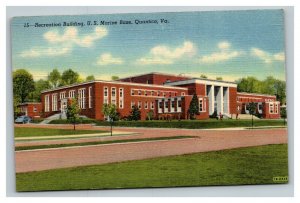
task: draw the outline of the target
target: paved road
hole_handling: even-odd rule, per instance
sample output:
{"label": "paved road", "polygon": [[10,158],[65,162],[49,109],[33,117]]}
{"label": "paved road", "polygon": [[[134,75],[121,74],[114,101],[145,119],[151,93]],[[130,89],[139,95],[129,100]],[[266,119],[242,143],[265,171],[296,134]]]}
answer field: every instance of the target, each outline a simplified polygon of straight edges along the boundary
{"label": "paved road", "polygon": [[[176,140],[155,141],[135,143],[124,143],[104,145],[63,148],[57,149],[49,149],[26,151],[20,151],[16,152],[16,172],[22,172],[37,171],[58,168],[108,163],[132,160],[144,159],[172,155],[177,155],[200,152],[212,151],[251,146],[255,146],[273,144],[287,143],[287,129],[268,129],[246,130],[229,130],[223,131],[215,130],[169,129],[154,129],[122,128],[121,130],[126,131],[141,132],[140,136],[135,134],[134,138],[141,137],[167,136],[186,135],[197,135],[197,138],[192,138]],[[128,136],[121,138],[129,139],[133,137]],[[107,137],[106,139],[117,139],[115,138]]]}

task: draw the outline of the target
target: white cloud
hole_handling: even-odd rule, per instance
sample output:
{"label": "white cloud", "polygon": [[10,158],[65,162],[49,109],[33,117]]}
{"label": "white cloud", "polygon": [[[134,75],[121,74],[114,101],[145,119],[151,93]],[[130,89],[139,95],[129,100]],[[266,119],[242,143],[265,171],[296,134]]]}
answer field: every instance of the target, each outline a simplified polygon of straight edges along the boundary
{"label": "white cloud", "polygon": [[243,54],[243,52],[241,51],[232,50],[230,49],[231,45],[229,42],[225,41],[224,42],[220,42],[218,45],[219,50],[220,51],[211,53],[212,54],[202,56],[199,61],[202,63],[217,63],[230,60],[231,59],[235,58]]}
{"label": "white cloud", "polygon": [[109,53],[105,53],[100,56],[99,57],[97,61],[97,64],[100,65],[108,65],[112,64],[116,65],[123,64],[123,60],[120,58],[114,57]]}
{"label": "white cloud", "polygon": [[196,49],[194,44],[193,43],[189,41],[185,41],[182,46],[177,47],[173,49],[169,47],[164,45],[160,45],[156,46],[151,49],[149,54],[145,57],[143,57],[137,60],[138,65],[139,64],[145,65],[154,64],[173,64],[175,60],[178,60],[185,56],[189,56],[188,57],[192,56],[196,53]]}
{"label": "white cloud", "polygon": [[32,57],[50,56],[54,56],[65,55],[71,52],[72,51],[71,47],[51,47],[47,48],[43,47],[35,47],[29,50],[24,51],[19,55],[22,57],[27,57],[34,58]]}
{"label": "white cloud", "polygon": [[26,50],[20,53],[20,57],[31,57],[29,58],[48,56],[56,56],[65,55],[71,53],[75,45],[78,46],[87,48],[92,46],[95,41],[105,37],[108,33],[107,29],[102,27],[96,27],[93,33],[88,34],[81,36],[78,35],[78,30],[74,27],[69,27],[71,28],[66,28],[63,34],[61,34],[57,31],[48,31],[43,35],[44,39],[48,42],[49,46],[39,47],[34,47],[28,50]]}
{"label": "white cloud", "polygon": [[218,48],[224,50],[222,49],[227,49],[231,47],[231,44],[229,42],[225,41],[222,41],[224,42],[220,42],[218,45]]}
{"label": "white cloud", "polygon": [[251,55],[257,57],[262,60],[266,63],[272,63],[274,61],[283,61],[285,60],[285,56],[283,52],[281,52],[273,54],[270,53],[258,48],[252,48],[251,51]]}

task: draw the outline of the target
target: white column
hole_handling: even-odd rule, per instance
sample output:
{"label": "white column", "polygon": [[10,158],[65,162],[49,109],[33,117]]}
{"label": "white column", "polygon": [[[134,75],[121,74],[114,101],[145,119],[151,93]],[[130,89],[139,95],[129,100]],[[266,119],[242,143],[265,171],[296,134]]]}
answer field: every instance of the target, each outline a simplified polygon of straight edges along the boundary
{"label": "white column", "polygon": [[219,86],[218,88],[217,99],[217,114],[219,114],[221,112],[223,115],[223,86]]}
{"label": "white column", "polygon": [[209,102],[209,113],[210,115],[213,114],[214,110],[214,85],[210,85],[209,94],[208,92]]}

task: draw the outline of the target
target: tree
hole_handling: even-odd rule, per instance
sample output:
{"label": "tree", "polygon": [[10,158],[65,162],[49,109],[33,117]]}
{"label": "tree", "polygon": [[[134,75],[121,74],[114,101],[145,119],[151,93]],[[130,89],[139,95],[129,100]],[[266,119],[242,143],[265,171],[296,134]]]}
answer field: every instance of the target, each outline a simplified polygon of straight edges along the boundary
{"label": "tree", "polygon": [[19,69],[13,72],[13,91],[14,99],[16,99],[22,103],[25,102],[31,92],[35,90],[33,76],[27,71],[24,69]]}
{"label": "tree", "polygon": [[222,81],[224,79],[221,77],[216,77],[216,80]]}
{"label": "tree", "polygon": [[206,75],[202,74],[201,73],[200,78],[207,79],[208,77]]}
{"label": "tree", "polygon": [[283,117],[284,125],[286,125],[286,121],[287,115],[286,107],[282,107],[280,111],[281,117],[282,119]]}
{"label": "tree", "polygon": [[73,130],[75,130],[76,122],[78,120],[79,116],[80,110],[77,98],[72,98],[74,99],[68,100],[67,107],[66,115],[68,120],[73,124]]}
{"label": "tree", "polygon": [[149,110],[147,113],[147,116],[148,120],[152,120],[154,116],[154,111],[153,110]]}
{"label": "tree", "polygon": [[48,89],[50,89],[52,87],[48,81],[46,80],[41,79],[39,80],[34,83],[35,89],[33,92],[31,92],[30,96],[28,97],[30,97],[32,101],[41,102],[41,91]]}
{"label": "tree", "polygon": [[96,78],[92,75],[90,75],[86,77],[86,81],[94,81],[95,79]]}
{"label": "tree", "polygon": [[56,69],[53,69],[52,72],[49,73],[48,77],[47,77],[49,82],[53,89],[54,88],[55,88],[59,86],[61,81],[61,77],[62,77],[60,72]]}
{"label": "tree", "polygon": [[111,131],[111,137],[112,135],[112,130],[113,122],[117,120],[118,118],[118,114],[116,105],[112,104],[104,104],[102,109],[102,113],[103,113],[106,118],[107,116],[109,123],[110,121]]}
{"label": "tree", "polygon": [[252,77],[251,76],[249,77],[243,78],[236,82],[238,83],[237,87],[237,90],[240,92],[259,93],[261,93],[261,90],[262,82],[257,79],[258,78]]}
{"label": "tree", "polygon": [[248,104],[248,108],[247,109],[249,110],[249,114],[252,115],[252,129],[253,127],[253,115],[257,114],[256,113],[257,104],[253,102],[249,103]]}
{"label": "tree", "polygon": [[134,105],[132,111],[130,113],[129,120],[134,121],[140,120],[141,118],[141,113],[139,109],[136,105]]}
{"label": "tree", "polygon": [[119,76],[112,76],[111,79],[114,80],[118,80],[119,78]]}
{"label": "tree", "polygon": [[65,71],[62,74],[61,81],[62,85],[72,85],[70,84],[78,83],[80,78],[79,79],[79,74],[71,69],[69,69]]}
{"label": "tree", "polygon": [[189,106],[188,112],[190,116],[191,119],[195,119],[195,115],[198,115],[199,113],[199,111],[198,98],[196,94],[194,94]]}

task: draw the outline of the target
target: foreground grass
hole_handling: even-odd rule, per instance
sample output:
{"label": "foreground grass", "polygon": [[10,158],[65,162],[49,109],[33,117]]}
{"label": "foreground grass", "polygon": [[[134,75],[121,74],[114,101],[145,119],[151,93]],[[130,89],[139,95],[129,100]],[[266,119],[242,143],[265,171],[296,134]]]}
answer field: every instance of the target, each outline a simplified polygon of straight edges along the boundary
{"label": "foreground grass", "polygon": [[103,133],[109,131],[93,130],[75,130],[75,131],[71,129],[59,129],[41,128],[34,128],[18,127],[14,127],[15,137],[24,137],[43,136],[62,135],[69,135],[86,134]]}
{"label": "foreground grass", "polygon": [[58,148],[68,147],[79,146],[98,145],[104,144],[121,143],[133,142],[150,141],[169,140],[178,139],[193,138],[197,136],[172,136],[170,137],[160,137],[148,138],[132,139],[120,140],[116,140],[89,142],[79,143],[61,144],[42,145],[32,146],[23,146],[15,147],[15,151],[28,150],[39,149]]}
{"label": "foreground grass", "polygon": [[17,191],[65,190],[95,189],[114,188],[130,188],[153,187],[195,186],[253,184],[268,184],[273,183],[273,177],[280,176],[288,176],[288,168],[287,145],[282,143],[281,145],[271,145],[210,152],[150,159],[100,165],[75,167],[71,168],[50,170],[37,172],[22,173],[16,174],[16,185]]}

